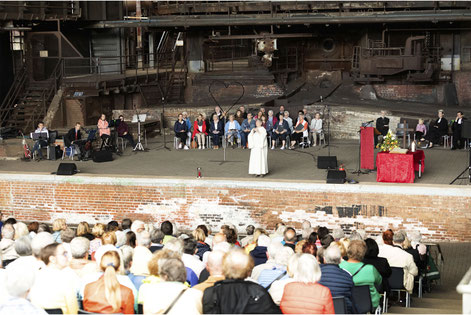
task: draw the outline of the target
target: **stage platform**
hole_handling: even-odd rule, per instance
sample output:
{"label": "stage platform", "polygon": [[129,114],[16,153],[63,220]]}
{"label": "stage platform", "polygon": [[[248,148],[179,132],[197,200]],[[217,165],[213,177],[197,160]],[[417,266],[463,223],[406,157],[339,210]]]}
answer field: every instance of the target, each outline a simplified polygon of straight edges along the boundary
{"label": "stage platform", "polygon": [[[204,178],[233,178],[248,179],[253,177],[248,174],[248,165],[250,150],[234,149],[230,148],[226,149],[226,162],[222,162],[224,158],[223,150],[174,150],[173,145],[173,136],[167,136],[167,146],[170,150],[163,149],[162,136],[149,139],[148,145],[150,150],[146,152],[132,152],[129,146],[121,156],[115,155],[115,161],[104,163],[95,163],[91,160],[84,162],[76,161],[78,169],[85,175],[124,175],[147,176],[196,177],[196,168],[201,167]],[[317,156],[328,156],[328,148],[324,146],[318,146],[305,149],[289,150],[268,150],[268,161],[270,173],[263,179],[256,179],[271,181],[280,179],[287,180],[301,180],[326,182],[326,170],[317,169]],[[425,172],[420,179],[416,178],[415,184],[430,184],[447,185],[460,173],[467,167],[468,153],[464,150],[452,150],[437,147],[425,150]],[[334,140],[330,148],[330,154],[337,157],[339,164],[344,164],[347,171],[347,177],[361,182],[376,182],[376,172],[359,176],[350,173],[358,168],[358,145],[357,140]],[[18,160],[0,160],[0,171],[42,173],[51,173],[56,171],[60,162],[71,162],[67,159],[57,161],[25,162]],[[467,184],[466,179],[455,184]]]}
{"label": "stage platform", "polygon": [[[148,222],[160,222],[166,219],[174,220],[180,229],[193,229],[197,224],[206,223],[216,230],[221,224],[233,222],[243,231],[248,223],[273,229],[280,220],[299,228],[303,220],[308,219],[314,224],[324,225],[330,228],[341,227],[348,233],[354,229],[364,229],[373,236],[388,228],[412,230],[420,230],[428,241],[466,241],[471,239],[471,185],[446,185],[466,166],[467,152],[432,149],[426,152],[426,173],[414,184],[375,183],[375,173],[358,176],[349,173],[356,168],[357,148],[355,144],[338,142],[332,143],[331,151],[349,171],[348,177],[358,179],[360,184],[325,184],[326,171],[316,169],[316,156],[327,154],[327,149],[314,148],[293,151],[269,150],[270,174],[262,179],[252,177],[247,174],[249,150],[231,149],[226,150],[228,162],[222,164],[223,150],[208,150],[168,151],[162,148],[162,142],[151,142],[149,152],[132,153],[129,149],[114,161],[105,163],[75,162],[82,173],[72,176],[51,175],[61,161],[23,162],[19,161],[0,161],[0,209],[5,217],[11,215],[20,220],[52,221],[57,218],[65,218],[71,223],[86,221],[91,223],[122,219],[126,217],[139,218]],[[196,167],[202,167],[203,178],[196,179]]]}

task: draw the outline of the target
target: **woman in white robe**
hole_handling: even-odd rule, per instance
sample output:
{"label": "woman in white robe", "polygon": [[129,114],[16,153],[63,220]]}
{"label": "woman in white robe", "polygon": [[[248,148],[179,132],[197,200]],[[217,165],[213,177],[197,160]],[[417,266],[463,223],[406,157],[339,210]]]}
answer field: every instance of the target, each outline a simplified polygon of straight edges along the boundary
{"label": "woman in white robe", "polygon": [[268,149],[267,134],[266,129],[262,126],[262,122],[260,119],[256,121],[256,127],[249,133],[248,140],[249,149],[251,149],[249,167],[249,173],[258,176],[262,176],[268,173],[267,151]]}

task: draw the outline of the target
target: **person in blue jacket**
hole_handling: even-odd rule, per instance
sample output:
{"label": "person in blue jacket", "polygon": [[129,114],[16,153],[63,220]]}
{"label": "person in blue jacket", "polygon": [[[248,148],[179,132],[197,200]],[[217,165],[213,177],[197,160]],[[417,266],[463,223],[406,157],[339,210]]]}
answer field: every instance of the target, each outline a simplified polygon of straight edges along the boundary
{"label": "person in blue jacket", "polygon": [[240,124],[235,120],[235,117],[232,113],[229,117],[229,119],[225,125],[225,136],[228,143],[230,143],[234,147],[235,143],[237,143],[237,139],[239,139],[240,138],[241,128]]}
{"label": "person in blue jacket", "polygon": [[254,119],[253,120],[253,115],[250,113],[247,114],[247,119],[246,119],[242,122],[241,129],[241,141],[242,147],[244,150],[247,146],[247,139],[250,132],[250,131],[256,127],[256,123]]}
{"label": "person in blue jacket", "polygon": [[180,139],[180,142],[177,148],[178,149],[182,149],[183,147],[186,151],[187,150],[189,149],[187,145],[186,144],[187,137],[188,127],[186,123],[183,119],[183,114],[178,114],[178,119],[175,123],[174,128],[175,136]]}
{"label": "person in blue jacket", "polygon": [[218,115],[214,114],[212,117],[212,120],[210,124],[210,133],[214,149],[218,149],[221,142],[221,140],[224,135],[224,128],[223,121],[219,119]]}
{"label": "person in blue jacket", "polygon": [[271,150],[275,149],[276,140],[281,138],[282,142],[282,146],[281,149],[284,150],[286,145],[286,137],[290,135],[290,128],[287,120],[284,119],[284,115],[280,113],[279,118],[279,119],[275,124],[273,129],[272,138],[272,145]]}

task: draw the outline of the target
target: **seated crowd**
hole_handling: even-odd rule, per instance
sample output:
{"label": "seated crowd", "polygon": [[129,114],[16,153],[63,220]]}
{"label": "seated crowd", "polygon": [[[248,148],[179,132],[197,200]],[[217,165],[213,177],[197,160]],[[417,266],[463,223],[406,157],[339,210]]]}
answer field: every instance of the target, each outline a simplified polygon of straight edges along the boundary
{"label": "seated crowd", "polygon": [[64,219],[54,220],[51,230],[47,224],[35,222],[27,224],[9,218],[1,225],[0,314],[40,314],[53,313],[76,314],[80,310],[96,313],[120,313],[124,314],[143,313],[197,314],[206,313],[254,313],[335,314],[333,298],[344,297],[347,313],[357,313],[357,305],[352,292],[356,286],[368,286],[372,308],[380,306],[381,293],[390,294],[387,281],[393,266],[404,270],[404,288],[412,294],[415,278],[425,266],[426,247],[420,243],[420,233],[386,230],[376,239],[368,238],[362,230],[352,232],[348,238],[339,227],[330,232],[326,227],[311,227],[310,221],[304,221],[300,233],[280,222],[272,234],[260,227],[247,226],[247,236],[240,239],[234,225],[224,225],[213,234],[207,225],[200,225],[190,233],[177,232],[173,223],[165,221],[158,225],[137,220],[123,219],[121,223],[112,220],[107,224],[97,223],[91,228],[87,222],[82,222],[75,228],[69,227]]}
{"label": "seated crowd", "polygon": [[204,149],[208,146],[217,149],[222,145],[223,141],[234,148],[238,143],[245,150],[248,146],[248,136],[252,129],[256,128],[256,121],[260,119],[270,141],[271,149],[275,149],[277,143],[281,143],[281,149],[286,149],[287,139],[291,140],[287,148],[294,149],[296,144],[312,143],[315,147],[319,140],[323,138],[323,124],[320,113],[315,113],[314,118],[309,115],[306,107],[301,111],[298,112],[296,119],[292,119],[289,112],[280,105],[280,111],[275,115],[273,110],[267,110],[262,107],[256,115],[246,111],[244,106],[239,107],[235,114],[229,114],[221,110],[220,106],[216,106],[214,111],[207,120],[206,114],[200,113],[192,124],[186,112],[179,114],[177,120],[174,125],[174,130],[177,149],[189,149],[191,145],[193,148]]}

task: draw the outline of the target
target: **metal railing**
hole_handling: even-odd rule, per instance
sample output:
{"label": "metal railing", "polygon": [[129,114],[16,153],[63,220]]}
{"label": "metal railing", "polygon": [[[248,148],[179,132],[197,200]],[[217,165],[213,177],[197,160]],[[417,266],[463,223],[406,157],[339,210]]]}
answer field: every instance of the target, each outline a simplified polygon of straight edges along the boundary
{"label": "metal railing", "polygon": [[17,101],[19,97],[25,90],[28,83],[28,77],[26,67],[24,67],[16,74],[14,81],[11,86],[0,107],[0,126],[4,126],[6,120],[14,109]]}

